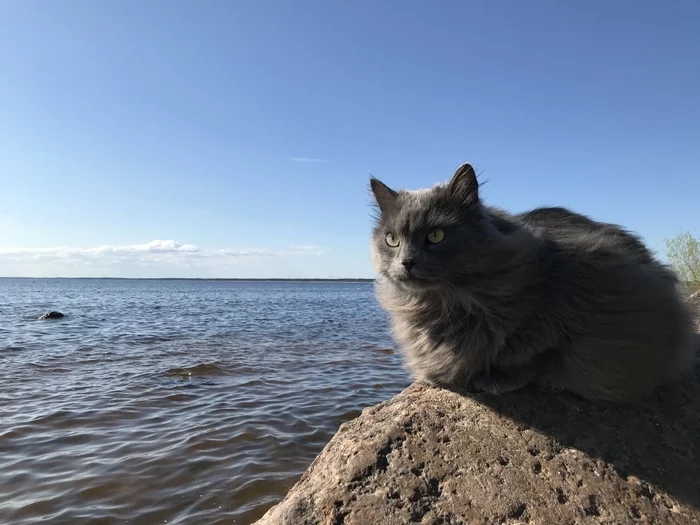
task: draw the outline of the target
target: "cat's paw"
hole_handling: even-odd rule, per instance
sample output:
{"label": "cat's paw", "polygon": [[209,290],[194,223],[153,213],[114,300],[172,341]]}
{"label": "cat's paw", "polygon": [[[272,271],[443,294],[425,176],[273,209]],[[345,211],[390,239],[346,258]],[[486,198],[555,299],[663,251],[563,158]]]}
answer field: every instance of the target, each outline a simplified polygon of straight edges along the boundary
{"label": "cat's paw", "polygon": [[486,393],[492,395],[500,395],[518,390],[524,387],[534,379],[534,372],[528,368],[523,369],[509,370],[509,373],[497,372],[493,372],[489,374],[484,373],[477,376],[472,380],[473,387],[479,392]]}
{"label": "cat's paw", "polygon": [[504,393],[503,386],[498,379],[488,375],[482,375],[473,379],[472,383],[473,390],[479,393],[486,393],[492,395],[499,395]]}

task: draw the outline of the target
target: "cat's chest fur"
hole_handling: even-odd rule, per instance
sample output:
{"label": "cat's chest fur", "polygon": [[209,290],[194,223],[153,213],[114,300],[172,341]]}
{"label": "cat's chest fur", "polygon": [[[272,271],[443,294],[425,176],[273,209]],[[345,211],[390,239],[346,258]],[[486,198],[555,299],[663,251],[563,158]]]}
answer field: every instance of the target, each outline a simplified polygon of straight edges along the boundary
{"label": "cat's chest fur", "polygon": [[379,301],[390,314],[393,334],[405,354],[408,366],[417,378],[439,384],[448,384],[469,379],[472,375],[488,369],[499,359],[506,359],[511,342],[508,337],[507,320],[479,309],[476,305],[455,300],[437,293],[418,296],[407,295],[394,288],[390,283],[377,284]]}

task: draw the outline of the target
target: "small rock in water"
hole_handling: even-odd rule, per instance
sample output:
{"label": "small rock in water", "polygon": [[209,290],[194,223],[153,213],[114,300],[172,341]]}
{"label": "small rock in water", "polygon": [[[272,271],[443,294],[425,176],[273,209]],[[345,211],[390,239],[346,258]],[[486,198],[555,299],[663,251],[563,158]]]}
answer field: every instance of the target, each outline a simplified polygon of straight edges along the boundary
{"label": "small rock in water", "polygon": [[64,314],[60,312],[54,311],[50,311],[50,312],[43,314],[39,317],[39,320],[56,319],[60,319],[64,317]]}

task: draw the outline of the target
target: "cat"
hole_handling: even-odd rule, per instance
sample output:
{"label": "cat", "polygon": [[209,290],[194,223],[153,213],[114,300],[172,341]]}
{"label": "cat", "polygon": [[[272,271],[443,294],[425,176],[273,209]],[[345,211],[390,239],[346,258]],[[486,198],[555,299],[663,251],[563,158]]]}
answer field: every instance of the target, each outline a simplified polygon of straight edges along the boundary
{"label": "cat", "polygon": [[433,385],[498,394],[517,390],[531,383],[559,390],[565,389],[589,400],[623,402],[640,400],[658,386],[677,377],[690,363],[698,346],[691,315],[682,299],[676,274],[655,258],[639,237],[617,225],[597,221],[563,207],[541,207],[517,215],[483,204],[475,171],[470,164],[462,164],[447,183],[413,191],[392,189],[372,176],[370,182],[376,214],[371,239],[371,258],[376,272],[375,291],[379,303],[389,314],[394,338],[401,347],[414,378]]}

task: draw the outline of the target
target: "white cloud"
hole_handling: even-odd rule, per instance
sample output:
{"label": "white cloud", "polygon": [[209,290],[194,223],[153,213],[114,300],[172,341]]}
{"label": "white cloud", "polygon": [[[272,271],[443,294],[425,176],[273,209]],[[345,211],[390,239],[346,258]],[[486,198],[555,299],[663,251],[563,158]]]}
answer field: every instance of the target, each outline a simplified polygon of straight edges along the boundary
{"label": "white cloud", "polygon": [[191,253],[200,252],[200,248],[190,244],[184,244],[171,240],[155,240],[148,243],[123,246],[110,246],[108,245],[86,250],[87,253],[103,254],[106,253],[113,253],[117,254],[122,253]]}
{"label": "white cloud", "polygon": [[[311,245],[292,246],[279,249],[241,248],[204,248],[171,240],[155,240],[145,244],[121,245],[104,245],[86,248],[71,247],[23,248],[0,248],[0,275],[54,276],[58,275],[71,276],[97,275],[104,276],[140,276],[144,274],[151,276],[229,276],[235,267],[241,271],[241,265],[251,269],[264,268],[266,260],[277,260],[275,267],[283,267],[293,264],[292,260],[321,256],[326,252],[322,247]],[[251,273],[244,268],[244,273]]]}
{"label": "white cloud", "polygon": [[293,162],[306,163],[327,163],[331,162],[330,160],[322,159],[323,158],[307,157],[290,157],[289,160]]}
{"label": "white cloud", "polygon": [[52,256],[59,257],[80,255],[89,256],[99,256],[111,254],[117,255],[122,254],[174,253],[193,253],[201,251],[199,247],[170,240],[156,240],[145,244],[123,245],[104,245],[92,248],[49,247],[47,248],[4,248],[0,247],[0,257],[5,256]]}
{"label": "white cloud", "polygon": [[299,245],[290,247],[290,253],[300,254],[317,255],[323,255],[326,250],[319,246],[311,245]]}

